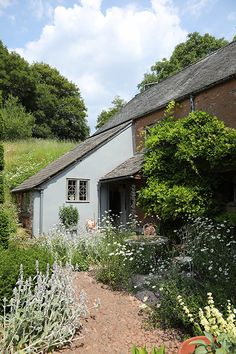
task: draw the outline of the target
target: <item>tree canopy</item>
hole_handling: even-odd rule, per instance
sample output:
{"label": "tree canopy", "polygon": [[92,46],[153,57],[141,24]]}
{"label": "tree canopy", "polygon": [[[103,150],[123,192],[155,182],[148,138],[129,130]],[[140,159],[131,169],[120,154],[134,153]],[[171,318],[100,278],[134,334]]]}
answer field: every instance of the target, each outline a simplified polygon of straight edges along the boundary
{"label": "tree canopy", "polygon": [[225,127],[223,122],[216,117],[204,112],[198,111],[190,113],[188,116],[177,120],[173,118],[173,115],[167,115],[164,119],[149,130],[145,145],[146,147],[144,161],[143,172],[147,179],[145,187],[139,192],[139,200],[147,214],[158,214],[163,221],[178,220],[187,216],[212,215],[218,211],[218,205],[217,194],[219,187],[223,182],[223,176],[222,171],[232,168],[236,169],[236,132],[234,129]]}
{"label": "tree canopy", "polygon": [[0,104],[0,119],[2,126],[2,131],[1,138],[4,140],[11,140],[27,138],[32,136],[32,131],[34,124],[35,120],[32,114],[27,113],[23,105],[18,102],[18,98],[11,95],[9,96],[3,105]]}
{"label": "tree canopy", "polygon": [[229,42],[223,38],[218,39],[208,34],[201,35],[197,32],[192,33],[188,34],[186,42],[181,43],[176,46],[169,60],[165,58],[161,60],[156,62],[151,68],[151,72],[144,74],[144,78],[141,83],[137,84],[140,91],[144,91],[149,85],[153,83],[157,83],[175,74],[187,66],[199,60],[205,56],[218,49],[226,45]]}
{"label": "tree canopy", "polygon": [[43,138],[54,137],[62,139],[84,140],[89,133],[86,117],[86,108],[78,87],[61,75],[57,69],[51,67],[47,64],[41,63],[35,63],[31,65],[16,53],[9,52],[0,40],[0,90],[2,93],[3,105],[11,95],[16,97],[21,105],[25,108],[26,112],[32,114],[35,119],[35,124],[33,130],[33,136]]}
{"label": "tree canopy", "polygon": [[34,110],[33,113],[36,120],[36,124],[34,130],[34,136],[39,137],[57,137],[61,139],[65,139],[84,140],[88,135],[89,131],[86,119],[86,109],[78,88],[61,75],[55,68],[51,68],[48,64],[40,63],[36,63],[31,66],[31,70],[35,79],[35,89],[36,93]]}
{"label": "tree canopy", "polygon": [[118,96],[115,96],[112,102],[112,107],[111,107],[107,110],[103,110],[99,115],[97,119],[96,125],[96,129],[98,129],[100,128],[117,113],[119,112],[122,107],[126,104],[126,102]]}

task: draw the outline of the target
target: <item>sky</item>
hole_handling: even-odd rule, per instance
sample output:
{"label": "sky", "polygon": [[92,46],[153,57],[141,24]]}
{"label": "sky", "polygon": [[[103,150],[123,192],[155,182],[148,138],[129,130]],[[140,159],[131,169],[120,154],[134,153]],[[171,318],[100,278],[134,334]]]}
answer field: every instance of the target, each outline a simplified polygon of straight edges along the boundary
{"label": "sky", "polygon": [[224,37],[230,41],[236,33],[236,0],[67,0],[0,0],[0,39],[8,49],[16,51],[29,62],[44,62],[58,69],[60,73],[78,86],[88,111],[88,123],[93,133],[98,114],[104,109],[108,109],[114,97],[118,95],[128,102],[138,92],[137,84],[141,82],[145,73],[150,70],[151,65],[164,57],[168,58],[177,44],[186,40],[187,34],[196,31],[202,34],[209,33],[219,38]]}

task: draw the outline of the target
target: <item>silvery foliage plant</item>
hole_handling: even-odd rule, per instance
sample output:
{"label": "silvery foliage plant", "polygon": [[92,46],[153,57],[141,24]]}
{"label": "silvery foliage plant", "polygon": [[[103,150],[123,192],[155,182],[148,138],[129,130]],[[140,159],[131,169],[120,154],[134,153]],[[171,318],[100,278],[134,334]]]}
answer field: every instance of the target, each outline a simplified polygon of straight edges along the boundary
{"label": "silvery foliage plant", "polygon": [[86,295],[82,290],[78,298],[76,298],[72,282],[73,278],[73,268],[69,265],[63,268],[55,262],[51,270],[49,266],[45,274],[41,274],[36,263],[36,276],[25,280],[23,276],[23,269],[21,266],[19,278],[13,292],[13,296],[8,304],[5,298],[3,309],[3,315],[0,316],[0,352],[5,354],[20,353],[41,353],[71,342],[72,338],[81,326],[81,317],[86,316],[87,312],[86,299]]}
{"label": "silvery foliage plant", "polygon": [[[73,256],[77,251],[81,250],[89,256],[91,252],[91,255],[96,258],[98,254],[93,254],[98,252],[99,245],[101,244],[105,236],[100,229],[97,229],[93,232],[89,232],[83,227],[78,227],[77,232],[72,232],[67,230],[60,224],[54,226],[45,237],[39,237],[38,242],[46,247],[53,255],[56,260],[60,260],[62,255],[70,264]],[[80,270],[79,268],[75,270]]]}

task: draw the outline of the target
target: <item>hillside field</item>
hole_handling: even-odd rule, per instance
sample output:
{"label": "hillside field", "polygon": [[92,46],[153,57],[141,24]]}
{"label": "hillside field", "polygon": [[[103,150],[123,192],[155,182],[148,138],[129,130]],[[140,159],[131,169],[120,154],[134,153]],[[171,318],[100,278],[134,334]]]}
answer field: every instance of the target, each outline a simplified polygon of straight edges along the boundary
{"label": "hillside field", "polygon": [[10,190],[15,187],[47,165],[65,153],[69,151],[75,147],[78,143],[73,142],[69,141],[47,140],[37,139],[28,139],[30,140],[8,141],[3,143],[4,147],[5,167],[4,172],[6,191],[6,199],[8,199]]}

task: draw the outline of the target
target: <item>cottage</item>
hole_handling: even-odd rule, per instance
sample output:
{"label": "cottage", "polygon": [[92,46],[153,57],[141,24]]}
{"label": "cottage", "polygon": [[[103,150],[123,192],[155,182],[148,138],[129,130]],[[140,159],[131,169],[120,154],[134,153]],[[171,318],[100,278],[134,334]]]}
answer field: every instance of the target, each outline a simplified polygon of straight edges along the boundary
{"label": "cottage", "polygon": [[[142,220],[143,216],[142,211],[136,208],[136,192],[142,185],[140,170],[142,162],[142,152],[143,132],[145,128],[159,121],[163,116],[165,108],[169,101],[174,100],[178,103],[175,110],[176,117],[182,117],[194,110],[202,110],[215,115],[224,121],[227,126],[236,128],[236,42],[234,41],[178,73],[137,95],[123,107],[121,111],[117,114],[93,135],[74,149],[46,167],[13,190],[19,207],[20,221],[26,226],[34,236],[48,232],[51,227],[58,222],[58,215],[59,207],[65,204],[77,207],[80,215],[80,222],[83,226],[89,218],[97,221],[108,210],[115,214],[121,213],[121,222],[125,224],[130,213],[137,213]],[[236,202],[236,192],[231,199],[232,208]]]}

